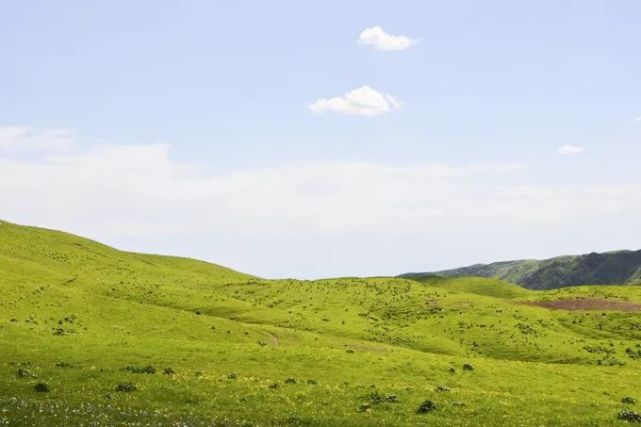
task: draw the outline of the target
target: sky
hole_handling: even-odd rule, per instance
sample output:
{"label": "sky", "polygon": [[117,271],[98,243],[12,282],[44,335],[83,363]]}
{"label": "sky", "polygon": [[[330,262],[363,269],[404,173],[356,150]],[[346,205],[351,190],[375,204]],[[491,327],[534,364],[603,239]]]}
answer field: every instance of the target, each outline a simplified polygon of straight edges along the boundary
{"label": "sky", "polygon": [[109,1],[0,1],[0,218],[11,222],[67,230],[127,250],[196,257],[267,278],[393,275],[411,271],[430,271],[482,262],[641,248],[641,1],[623,1],[334,1]]}

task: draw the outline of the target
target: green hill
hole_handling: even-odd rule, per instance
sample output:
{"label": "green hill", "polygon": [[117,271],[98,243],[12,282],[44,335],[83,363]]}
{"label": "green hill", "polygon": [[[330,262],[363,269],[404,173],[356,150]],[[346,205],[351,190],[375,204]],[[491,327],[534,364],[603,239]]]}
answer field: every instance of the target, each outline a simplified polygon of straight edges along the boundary
{"label": "green hill", "polygon": [[0,222],[0,425],[73,425],[290,426],[527,425],[616,425],[623,410],[636,411],[641,377],[641,286],[611,287],[588,286],[541,292],[525,290],[494,278],[430,278],[419,281],[396,278],[347,278],[312,281],[261,279],[208,263],[188,259],[124,252],[66,233]]}
{"label": "green hill", "polygon": [[433,276],[450,277],[475,276],[499,278],[522,286],[529,289],[554,289],[564,287],[592,284],[612,285],[633,284],[641,284],[641,250],[637,251],[620,251],[604,253],[593,253],[585,255],[557,257],[545,260],[523,260],[499,262],[488,264],[479,264],[460,268],[429,273],[409,273],[399,276],[414,279]]}

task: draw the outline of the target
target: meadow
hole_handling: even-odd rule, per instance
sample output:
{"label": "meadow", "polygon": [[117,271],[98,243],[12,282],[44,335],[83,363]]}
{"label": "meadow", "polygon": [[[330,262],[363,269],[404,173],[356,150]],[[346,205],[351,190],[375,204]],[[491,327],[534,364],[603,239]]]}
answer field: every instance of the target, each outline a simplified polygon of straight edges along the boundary
{"label": "meadow", "polygon": [[472,426],[557,426],[624,425],[641,421],[641,390],[641,286],[585,286],[534,292],[497,279],[473,277],[449,278],[427,277],[416,280],[386,277],[316,280],[266,280],[205,262],[181,258],[123,252],[83,238],[61,232],[0,222],[0,425],[40,425],[307,426],[400,426],[417,425]]}

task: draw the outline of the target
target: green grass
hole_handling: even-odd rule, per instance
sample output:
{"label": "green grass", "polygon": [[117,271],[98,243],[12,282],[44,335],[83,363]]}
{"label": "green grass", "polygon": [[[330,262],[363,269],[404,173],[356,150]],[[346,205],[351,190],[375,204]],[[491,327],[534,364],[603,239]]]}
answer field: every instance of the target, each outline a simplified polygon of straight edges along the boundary
{"label": "green grass", "polygon": [[[618,425],[617,414],[624,408],[641,411],[634,405],[620,403],[623,396],[640,400],[641,360],[635,357],[641,337],[641,314],[633,312],[551,310],[523,303],[588,296],[641,303],[641,286],[571,288],[554,291],[529,291],[499,280],[479,278],[426,279],[421,282],[397,278],[348,278],[313,281],[265,280],[195,260],[122,252],[70,234],[0,222],[0,425],[372,425],[535,425]],[[416,409],[428,398],[437,404],[436,411],[417,415]],[[154,374],[135,373],[125,367],[155,367]],[[130,383],[137,388],[131,392],[114,391],[118,385]],[[36,383],[47,383],[50,392],[36,392]],[[467,362],[475,367],[472,372],[462,369]],[[386,401],[393,394],[399,402]],[[169,367],[175,374],[162,374]],[[436,391],[442,385],[450,391]]]}

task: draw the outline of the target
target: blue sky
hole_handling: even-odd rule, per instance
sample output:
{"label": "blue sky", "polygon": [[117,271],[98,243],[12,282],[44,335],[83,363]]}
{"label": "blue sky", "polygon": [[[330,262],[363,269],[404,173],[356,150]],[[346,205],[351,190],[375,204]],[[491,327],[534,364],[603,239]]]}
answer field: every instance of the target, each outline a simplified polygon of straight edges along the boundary
{"label": "blue sky", "polygon": [[[394,274],[410,270],[427,270],[492,260],[639,247],[641,203],[641,72],[641,3],[635,1],[427,2],[411,1],[239,2],[63,1],[0,1],[0,217],[17,222],[63,228],[127,249],[195,256],[268,277]],[[317,100],[339,97],[365,86],[400,103],[398,108],[370,116],[309,109]],[[402,50],[385,50],[357,42],[363,30],[376,26],[392,36],[404,36],[416,42]]]}

